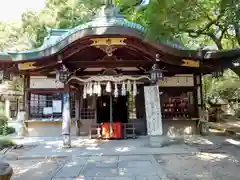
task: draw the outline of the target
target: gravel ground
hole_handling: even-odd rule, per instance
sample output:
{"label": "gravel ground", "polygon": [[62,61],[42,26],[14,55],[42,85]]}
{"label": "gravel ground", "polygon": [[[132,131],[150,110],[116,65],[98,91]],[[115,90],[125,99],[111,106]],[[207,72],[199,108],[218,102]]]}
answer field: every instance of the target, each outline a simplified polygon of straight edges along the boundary
{"label": "gravel ground", "polygon": [[234,145],[227,143],[221,143],[223,144],[207,145],[191,145],[198,148],[199,148],[200,153],[194,154],[185,154],[177,155],[179,154],[171,155],[155,155],[156,160],[158,161],[160,165],[164,170],[169,178],[169,179],[184,180],[240,180],[240,148]]}

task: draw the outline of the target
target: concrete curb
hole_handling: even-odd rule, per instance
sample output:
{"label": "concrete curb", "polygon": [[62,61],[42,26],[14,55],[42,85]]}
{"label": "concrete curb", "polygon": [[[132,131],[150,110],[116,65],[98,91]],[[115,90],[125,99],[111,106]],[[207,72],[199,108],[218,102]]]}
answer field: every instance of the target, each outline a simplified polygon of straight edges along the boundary
{"label": "concrete curb", "polygon": [[18,156],[16,160],[34,160],[43,159],[47,159],[62,158],[68,158],[69,156],[60,155],[48,156],[41,156],[35,155],[37,156]]}
{"label": "concrete curb", "polygon": [[[148,154],[138,153],[140,154],[134,153],[136,154],[106,154],[102,155],[98,154],[89,154],[69,155],[41,155],[25,156],[19,156],[13,159],[8,159],[11,160],[30,160],[45,159],[62,158],[74,158],[83,157],[100,156],[135,156],[144,156],[149,155],[147,156],[162,155],[169,155],[174,154],[172,153],[168,153],[170,154],[165,153],[163,154],[159,153],[153,154]],[[183,155],[183,154],[187,155],[188,154],[195,155],[200,153],[202,152],[194,152],[192,153],[174,153],[175,154],[179,154]],[[156,162],[155,158],[154,159]]]}

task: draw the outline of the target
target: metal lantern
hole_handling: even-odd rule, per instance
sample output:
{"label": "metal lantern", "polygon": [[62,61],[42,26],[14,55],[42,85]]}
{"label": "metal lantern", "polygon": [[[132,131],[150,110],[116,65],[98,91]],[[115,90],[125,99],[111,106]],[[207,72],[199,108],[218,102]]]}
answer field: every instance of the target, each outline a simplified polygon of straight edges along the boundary
{"label": "metal lantern", "polygon": [[154,64],[152,67],[152,70],[150,72],[150,77],[152,82],[157,82],[159,80],[163,80],[163,71],[160,69],[158,64]]}
{"label": "metal lantern", "polygon": [[10,80],[10,73],[6,72],[8,71],[0,70],[0,81],[9,80]]}
{"label": "metal lantern", "polygon": [[152,67],[152,68],[148,73],[150,74],[150,78],[153,84],[154,83],[155,83],[160,80],[163,80],[164,76],[163,75],[163,69],[160,69],[159,64],[160,60],[161,62],[160,57],[160,55],[158,54],[156,54],[156,62]]}
{"label": "metal lantern", "polygon": [[64,83],[65,82],[67,81],[69,76],[69,72],[65,66],[63,65],[64,66],[60,69],[58,71],[56,77],[58,81],[59,79],[59,81]]}
{"label": "metal lantern", "polygon": [[238,60],[234,60],[232,63],[234,67],[239,67],[240,65],[240,59],[236,59]]}
{"label": "metal lantern", "polygon": [[212,77],[217,78],[224,76],[223,75],[223,71],[221,69],[220,71],[216,71],[212,72]]}
{"label": "metal lantern", "polygon": [[2,81],[4,76],[4,71],[2,70],[0,70],[0,81]]}

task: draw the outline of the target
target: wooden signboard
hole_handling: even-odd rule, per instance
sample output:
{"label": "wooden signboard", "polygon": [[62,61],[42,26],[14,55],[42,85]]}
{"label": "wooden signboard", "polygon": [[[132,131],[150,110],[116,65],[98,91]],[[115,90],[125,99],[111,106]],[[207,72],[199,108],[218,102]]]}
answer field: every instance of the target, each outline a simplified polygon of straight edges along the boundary
{"label": "wooden signboard", "polygon": [[162,120],[160,104],[160,95],[158,86],[145,86],[144,88],[145,102],[145,106],[147,123],[147,127],[148,135],[156,136],[157,135],[162,135],[163,133],[162,124]]}

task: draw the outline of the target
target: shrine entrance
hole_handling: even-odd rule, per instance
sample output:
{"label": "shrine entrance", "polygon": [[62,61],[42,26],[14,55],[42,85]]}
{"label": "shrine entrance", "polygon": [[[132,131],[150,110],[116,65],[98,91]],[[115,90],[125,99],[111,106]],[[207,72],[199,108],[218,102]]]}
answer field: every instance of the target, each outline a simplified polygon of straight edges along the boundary
{"label": "shrine entrance", "polygon": [[96,109],[97,113],[97,123],[107,123],[112,121],[113,122],[128,123],[128,98],[127,96],[123,96],[115,97],[111,95],[105,95],[101,97],[98,97],[97,100],[97,105]]}
{"label": "shrine entrance", "polygon": [[[90,109],[86,106],[84,106],[84,110],[80,107],[85,113],[83,114],[88,114],[89,110],[95,114],[93,118],[86,118],[87,121],[91,120],[91,126],[89,132],[93,128],[97,129],[101,129],[101,132],[98,132],[97,136],[107,139],[113,138],[114,139],[120,139],[125,137],[124,134],[125,127],[129,125],[129,123],[134,124],[131,120],[135,119],[135,123],[137,118],[136,114],[137,110],[136,103],[137,96],[145,81],[149,81],[148,76],[135,75],[135,76],[126,75],[122,75],[111,73],[113,75],[108,75],[107,76],[105,72],[104,75],[98,75],[86,77],[80,77],[72,76],[69,80],[69,84],[76,86],[79,85],[82,93],[80,98],[81,98],[85,101],[91,101]],[[108,68],[108,72],[112,71]],[[84,120],[82,117],[80,119]],[[96,130],[95,133],[96,136]]]}

